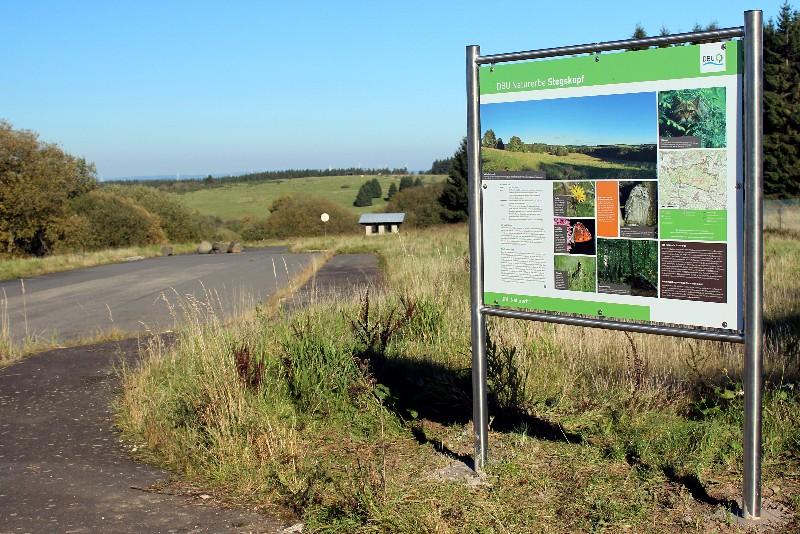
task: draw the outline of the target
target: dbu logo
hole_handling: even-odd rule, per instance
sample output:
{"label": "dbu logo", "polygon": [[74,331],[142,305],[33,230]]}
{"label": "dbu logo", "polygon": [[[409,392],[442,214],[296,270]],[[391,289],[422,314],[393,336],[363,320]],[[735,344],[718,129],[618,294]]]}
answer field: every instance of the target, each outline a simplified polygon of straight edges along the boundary
{"label": "dbu logo", "polygon": [[723,72],[726,70],[726,43],[707,43],[700,45],[700,73]]}

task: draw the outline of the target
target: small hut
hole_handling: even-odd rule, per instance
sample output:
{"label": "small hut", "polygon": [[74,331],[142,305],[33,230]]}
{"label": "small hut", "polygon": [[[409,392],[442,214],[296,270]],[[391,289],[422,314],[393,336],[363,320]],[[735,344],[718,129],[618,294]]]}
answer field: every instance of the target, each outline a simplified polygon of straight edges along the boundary
{"label": "small hut", "polygon": [[377,213],[373,214],[365,214],[361,216],[359,222],[365,229],[367,236],[373,235],[394,234],[399,233],[399,226],[404,222],[405,213]]}

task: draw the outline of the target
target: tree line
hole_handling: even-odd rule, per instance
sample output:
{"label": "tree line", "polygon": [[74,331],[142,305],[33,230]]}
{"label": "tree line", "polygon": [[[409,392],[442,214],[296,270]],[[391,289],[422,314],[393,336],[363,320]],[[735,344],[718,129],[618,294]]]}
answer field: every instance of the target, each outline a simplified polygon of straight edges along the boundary
{"label": "tree line", "polygon": [[220,186],[239,183],[255,183],[268,181],[315,177],[361,175],[370,176],[389,175],[404,175],[409,174],[408,168],[368,168],[352,167],[350,168],[311,169],[293,169],[274,171],[266,171],[250,173],[235,176],[215,177],[209,175],[204,179],[164,179],[134,180],[107,180],[103,184],[120,185],[138,185],[166,190],[171,190],[184,192],[202,189],[211,186]]}

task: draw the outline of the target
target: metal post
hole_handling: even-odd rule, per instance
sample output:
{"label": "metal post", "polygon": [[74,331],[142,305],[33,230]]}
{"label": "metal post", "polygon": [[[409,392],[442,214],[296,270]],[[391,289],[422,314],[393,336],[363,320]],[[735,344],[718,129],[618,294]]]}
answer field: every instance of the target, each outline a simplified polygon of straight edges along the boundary
{"label": "metal post", "polygon": [[472,356],[473,412],[475,454],[474,458],[476,471],[483,468],[487,460],[488,440],[488,422],[485,317],[481,312],[483,301],[483,267],[481,209],[480,116],[479,114],[479,66],[475,60],[480,54],[479,46],[467,46],[466,60],[467,74],[467,118],[468,194],[470,241],[470,264]]}
{"label": "metal post", "polygon": [[744,438],[743,519],[760,519],[761,513],[762,383],[762,303],[763,291],[762,192],[763,170],[762,137],[763,133],[762,116],[762,36],[763,28],[761,10],[745,11],[743,103],[744,121],[743,128],[744,142],[745,220],[745,333],[744,376]]}

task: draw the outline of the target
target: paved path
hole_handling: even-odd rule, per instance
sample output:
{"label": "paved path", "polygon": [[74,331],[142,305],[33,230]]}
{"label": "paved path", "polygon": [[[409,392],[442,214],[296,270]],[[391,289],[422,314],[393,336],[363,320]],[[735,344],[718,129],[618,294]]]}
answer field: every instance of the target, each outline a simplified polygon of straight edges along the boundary
{"label": "paved path", "polygon": [[[222,506],[210,492],[185,492],[182,484],[170,484],[168,473],[133,461],[114,431],[110,402],[120,386],[112,368],[121,361],[132,363],[139,359],[138,340],[131,339],[85,347],[60,348],[41,353],[0,371],[0,533],[32,532],[119,533],[216,532],[280,532],[294,521],[276,519],[249,509],[238,509]],[[308,304],[310,295],[330,297],[381,282],[374,256],[335,256],[299,293],[300,297],[289,302]]]}
{"label": "paved path", "polygon": [[271,295],[320,256],[315,254],[284,254],[284,248],[247,249],[243,254],[198,255],[194,254],[154,258],[35,277],[30,279],[0,282],[0,314],[6,313],[12,336],[17,341],[25,339],[67,341],[90,335],[106,334],[116,330],[129,333],[146,332],[160,332],[175,327],[175,318],[181,319],[180,303],[189,295],[204,301],[209,294],[223,309],[223,313],[230,314],[243,305],[250,305]]}

